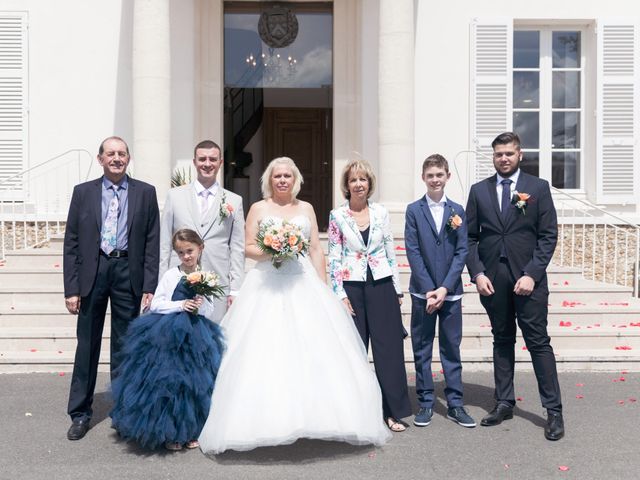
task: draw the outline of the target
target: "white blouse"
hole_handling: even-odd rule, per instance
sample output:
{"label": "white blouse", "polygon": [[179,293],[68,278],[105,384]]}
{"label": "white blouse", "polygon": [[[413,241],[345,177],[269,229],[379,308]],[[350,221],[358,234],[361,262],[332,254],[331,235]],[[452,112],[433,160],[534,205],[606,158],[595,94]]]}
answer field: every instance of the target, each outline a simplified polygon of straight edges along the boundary
{"label": "white blouse", "polygon": [[[165,272],[160,281],[157,288],[151,303],[150,310],[151,312],[164,314],[182,311],[183,300],[172,301],[171,298],[180,280],[185,274],[180,271],[178,267],[173,267]],[[213,321],[214,305],[209,300],[205,299],[203,303],[198,309],[199,314]]]}

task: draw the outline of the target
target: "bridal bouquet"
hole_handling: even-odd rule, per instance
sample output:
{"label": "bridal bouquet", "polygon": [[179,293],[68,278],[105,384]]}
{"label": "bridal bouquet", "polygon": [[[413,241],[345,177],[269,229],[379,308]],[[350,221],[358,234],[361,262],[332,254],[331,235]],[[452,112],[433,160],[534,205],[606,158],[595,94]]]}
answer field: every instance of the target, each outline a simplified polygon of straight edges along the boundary
{"label": "bridal bouquet", "polygon": [[220,283],[218,275],[212,272],[195,271],[183,276],[181,280],[187,287],[197,295],[201,295],[210,301],[214,298],[219,298],[225,295],[224,288]]}
{"label": "bridal bouquet", "polygon": [[309,249],[309,240],[305,238],[300,228],[294,224],[284,221],[281,225],[277,225],[273,222],[266,222],[261,225],[256,239],[258,247],[264,252],[271,255],[274,267],[279,268],[284,260],[306,254]]}

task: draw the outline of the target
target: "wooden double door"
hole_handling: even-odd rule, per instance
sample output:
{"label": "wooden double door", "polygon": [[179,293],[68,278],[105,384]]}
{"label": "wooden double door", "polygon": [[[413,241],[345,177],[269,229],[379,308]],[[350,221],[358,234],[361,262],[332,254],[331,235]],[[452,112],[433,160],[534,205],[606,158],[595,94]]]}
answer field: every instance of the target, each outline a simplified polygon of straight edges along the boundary
{"label": "wooden double door", "polygon": [[312,204],[315,210],[320,230],[327,231],[329,213],[332,207],[332,186],[333,172],[332,149],[332,110],[325,108],[265,108],[263,120],[264,144],[264,168],[273,158],[284,156],[292,158],[303,175],[304,181],[298,198]]}

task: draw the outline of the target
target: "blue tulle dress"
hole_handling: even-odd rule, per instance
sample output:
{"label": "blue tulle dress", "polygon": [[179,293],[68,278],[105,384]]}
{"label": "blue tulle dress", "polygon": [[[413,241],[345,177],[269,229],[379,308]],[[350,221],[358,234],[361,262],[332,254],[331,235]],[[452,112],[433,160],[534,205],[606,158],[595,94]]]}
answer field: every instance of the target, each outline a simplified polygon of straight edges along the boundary
{"label": "blue tulle dress", "polygon": [[[147,313],[134,320],[129,327],[122,350],[123,359],[111,387],[115,405],[110,413],[113,426],[124,440],[133,440],[146,449],[154,449],[169,441],[183,444],[198,437],[209,413],[213,388],[224,348],[223,337],[219,326],[203,316],[180,311],[171,313]],[[194,293],[183,282],[178,282],[170,300],[178,301],[194,297]]]}

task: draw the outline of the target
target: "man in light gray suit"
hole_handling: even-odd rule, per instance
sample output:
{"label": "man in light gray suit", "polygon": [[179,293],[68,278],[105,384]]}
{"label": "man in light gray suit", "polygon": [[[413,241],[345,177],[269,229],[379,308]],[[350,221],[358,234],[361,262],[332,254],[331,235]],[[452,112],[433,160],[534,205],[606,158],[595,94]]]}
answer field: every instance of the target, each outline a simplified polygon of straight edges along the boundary
{"label": "man in light gray suit", "polygon": [[239,195],[222,188],[217,181],[217,175],[223,161],[220,148],[214,141],[206,140],[195,146],[193,162],[197,172],[197,180],[187,185],[170,189],[166,198],[161,221],[160,254],[160,277],[170,268],[181,263],[173,250],[171,242],[174,232],[182,228],[188,228],[196,231],[205,242],[205,248],[200,262],[204,271],[213,271],[219,275],[221,283],[226,286],[227,297],[215,300],[215,318],[219,322],[239,291],[244,275],[244,217],[242,199]]}

